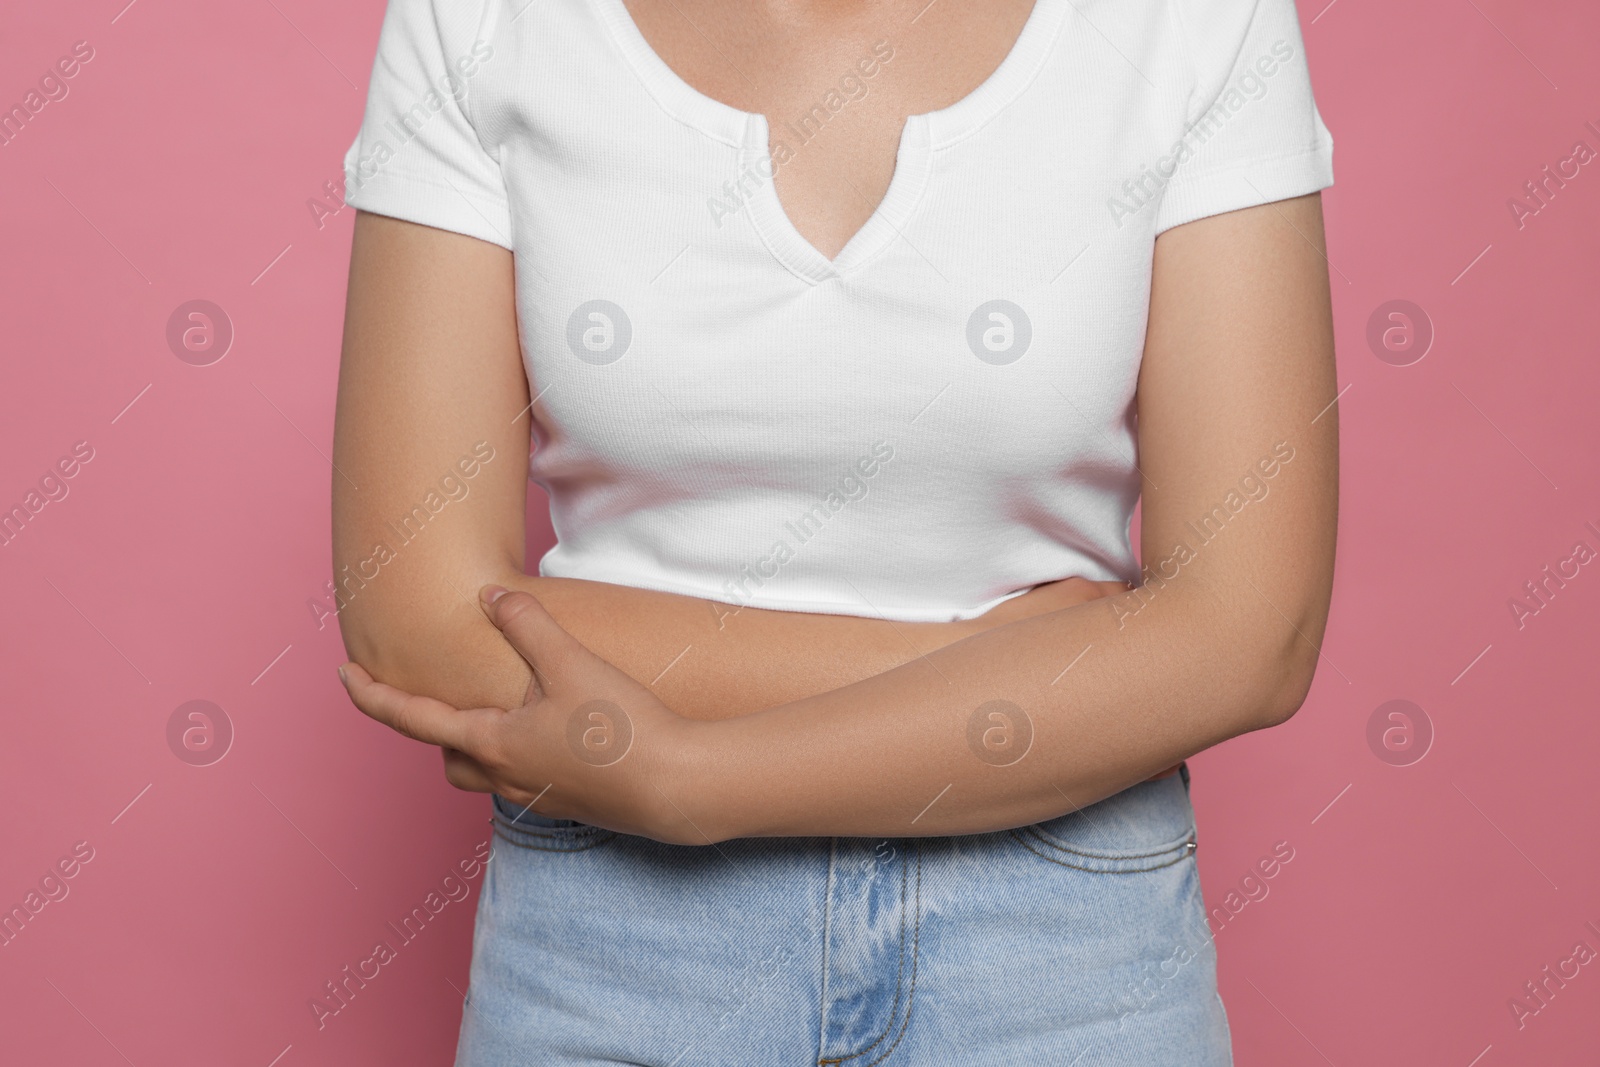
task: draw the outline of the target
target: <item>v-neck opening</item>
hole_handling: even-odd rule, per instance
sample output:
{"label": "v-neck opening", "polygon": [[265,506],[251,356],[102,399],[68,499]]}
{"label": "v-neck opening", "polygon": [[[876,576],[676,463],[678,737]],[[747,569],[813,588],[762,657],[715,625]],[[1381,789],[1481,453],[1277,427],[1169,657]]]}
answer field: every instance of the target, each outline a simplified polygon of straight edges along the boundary
{"label": "v-neck opening", "polygon": [[1071,0],[1036,0],[1010,50],[985,80],[956,102],[941,109],[907,116],[901,132],[890,182],[872,213],[831,260],[798,231],[777,194],[770,144],[770,125],[765,114],[745,111],[705,94],[688,83],[653,49],[622,0],[589,0],[622,56],[660,107],[675,120],[738,150],[739,179],[753,173],[756,185],[746,204],[756,229],[774,256],[796,275],[815,284],[857,268],[893,243],[925,188],[934,150],[957,142],[988,123],[1031,83],[1053,47]]}
{"label": "v-neck opening", "polygon": [[757,232],[774,256],[800,278],[814,284],[839,276],[857,268],[890,245],[908,221],[925,188],[932,158],[926,115],[909,115],[901,132],[890,182],[878,204],[831,260],[800,233],[778,196],[769,146],[770,132],[764,115],[752,114],[747,124],[745,140],[740,157],[740,174],[754,174],[761,185],[753,190],[745,204]]}

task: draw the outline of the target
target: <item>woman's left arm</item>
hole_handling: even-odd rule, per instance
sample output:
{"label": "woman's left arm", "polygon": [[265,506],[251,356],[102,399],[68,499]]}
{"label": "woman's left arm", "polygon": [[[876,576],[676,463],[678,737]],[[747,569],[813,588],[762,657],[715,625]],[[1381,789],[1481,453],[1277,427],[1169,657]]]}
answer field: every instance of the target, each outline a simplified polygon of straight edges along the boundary
{"label": "woman's left arm", "polygon": [[[1149,323],[1138,391],[1144,584],[1133,591],[996,627],[854,684],[744,716],[710,723],[682,719],[560,630],[531,596],[513,592],[489,607],[490,615],[534,665],[543,694],[523,710],[456,712],[357,680],[350,689],[359,706],[387,722],[402,714],[411,735],[469,750],[490,769],[498,791],[540,811],[685,844],[749,836],[919,836],[983,832],[1028,824],[1092,804],[1230,737],[1285,722],[1306,699],[1331,598],[1337,510],[1337,389],[1320,197],[1316,194],[1193,221],[1164,232],[1156,241]],[[617,744],[604,759],[584,750],[587,729]]]}
{"label": "woman's left arm", "polygon": [[673,781],[675,806],[712,838],[751,835],[903,836],[978,832],[1023,825],[1097,802],[1227,738],[1284,722],[1300,707],[1310,687],[1331,601],[1337,511],[1337,385],[1320,197],[1314,195],[1203,219],[1168,230],[1157,240],[1148,335],[1138,389],[1144,583],[1140,589],[977,634],[904,666],[845,688],[714,726],[696,764]]}

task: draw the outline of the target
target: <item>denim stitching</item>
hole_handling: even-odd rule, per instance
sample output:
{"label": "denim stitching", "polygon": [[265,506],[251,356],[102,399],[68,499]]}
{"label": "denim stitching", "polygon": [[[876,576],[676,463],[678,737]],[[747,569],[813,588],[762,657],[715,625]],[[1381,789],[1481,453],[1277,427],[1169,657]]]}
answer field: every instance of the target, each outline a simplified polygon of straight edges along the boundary
{"label": "denim stitching", "polygon": [[[828,982],[833,916],[833,896],[836,874],[837,838],[830,838],[828,874],[824,892],[824,922],[822,936],[822,959],[818,1044],[819,1056],[827,1039]],[[819,1064],[826,1061],[818,1060]]]}
{"label": "denim stitching", "polygon": [[904,1019],[895,1041],[883,1055],[865,1067],[876,1067],[889,1057],[900,1044],[908,1030],[913,1008],[919,958],[920,928],[921,911],[920,906],[920,881],[922,862],[922,854],[919,840],[917,847],[917,877],[915,891],[916,918],[913,941],[913,964],[911,982]]}
{"label": "denim stitching", "polygon": [[[1196,835],[1192,833],[1183,842],[1168,849],[1135,857],[1114,857],[1119,858],[1147,858],[1175,850],[1175,855],[1167,861],[1137,868],[1105,869],[1070,863],[1042,852],[1027,841],[1020,831],[1012,830],[1010,835],[1031,852],[1050,862],[1073,869],[1102,874],[1143,873],[1176,864],[1196,852]],[[1070,849],[1061,849],[1067,852],[1085,856],[1089,858],[1114,859],[1086,853],[1076,853]]]}
{"label": "denim stitching", "polygon": [[[1050,846],[1071,854],[1087,858],[1113,861],[1149,858],[1165,854],[1182,843],[1162,845],[1144,853],[1110,852],[1071,847],[1041,828],[1039,824],[1014,829],[1012,833],[1028,833]],[[1195,837],[1195,830],[1192,826],[1185,840]]]}
{"label": "denim stitching", "polygon": [[[496,833],[511,844],[524,849],[555,852],[571,852],[587,850],[608,842],[619,836],[614,832],[601,830],[594,827],[588,827],[581,830],[577,827],[565,832],[547,832],[508,825],[500,818],[491,819]],[[553,841],[565,838],[572,843],[567,847],[533,844],[518,837],[542,838]]]}

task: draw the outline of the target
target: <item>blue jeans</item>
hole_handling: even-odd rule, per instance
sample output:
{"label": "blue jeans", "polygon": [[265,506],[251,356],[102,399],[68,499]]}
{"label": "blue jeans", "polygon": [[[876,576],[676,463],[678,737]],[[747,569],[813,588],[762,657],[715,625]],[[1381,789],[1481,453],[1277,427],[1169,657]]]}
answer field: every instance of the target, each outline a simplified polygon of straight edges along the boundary
{"label": "blue jeans", "polygon": [[494,796],[495,847],[478,904],[469,994],[458,1046],[457,1067],[505,1067],[621,1064],[657,1067],[865,1067],[938,1064],[1085,1067],[1225,1067],[1232,1064],[1228,1025],[1216,987],[1214,951],[1195,865],[1195,826],[1186,765],[1177,775],[1140,783],[1087,809],[1014,831],[935,838],[742,839],[704,847],[670,845],[527,812]]}

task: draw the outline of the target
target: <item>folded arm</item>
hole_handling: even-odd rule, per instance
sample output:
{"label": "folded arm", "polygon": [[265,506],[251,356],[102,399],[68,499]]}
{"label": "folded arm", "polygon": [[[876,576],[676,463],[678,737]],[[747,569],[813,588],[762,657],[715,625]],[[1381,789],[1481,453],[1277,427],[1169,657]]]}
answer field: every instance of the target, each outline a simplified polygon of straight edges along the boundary
{"label": "folded arm", "polygon": [[683,844],[747,836],[902,836],[960,834],[1024,825],[1092,804],[1229,737],[1284,722],[1310,690],[1331,596],[1337,504],[1336,383],[1320,199],[1315,195],[1190,222],[1157,240],[1148,333],[1138,389],[1145,584],[1132,591],[992,626],[855,682],[742,715],[680,714],[553,619],[537,599],[485,588],[485,617],[510,638],[509,651],[538,667],[539,684],[519,707],[437,703],[353,675],[350,694],[363,711],[409,735],[472,755],[495,790],[547,813]]}
{"label": "folded arm", "polygon": [[350,657],[382,682],[460,707],[516,707],[527,694],[532,672],[477,605],[477,590],[487,582],[534,594],[562,626],[682,715],[705,719],[725,718],[825,692],[880,673],[983,629],[1120,590],[1122,583],[1060,582],[1008,601],[980,620],[947,624],[895,624],[868,618],[730,608],[694,598],[587,581],[535,577],[523,574],[530,396],[517,342],[511,253],[487,241],[358,211],[352,254],[334,440],[333,549],[341,631]]}
{"label": "folded arm", "polygon": [[1332,591],[1337,501],[1337,392],[1320,197],[1314,195],[1211,217],[1173,228],[1157,239],[1147,341],[1138,389],[1144,586],[1135,591],[990,629],[862,682],[724,723],[701,724],[695,741],[677,747],[688,763],[663,762],[673,794],[654,819],[684,841],[739,836],[956,834],[1027,824],[1102,800],[1172,763],[1239,734],[1281,723],[1299,708],[1311,685]]}

